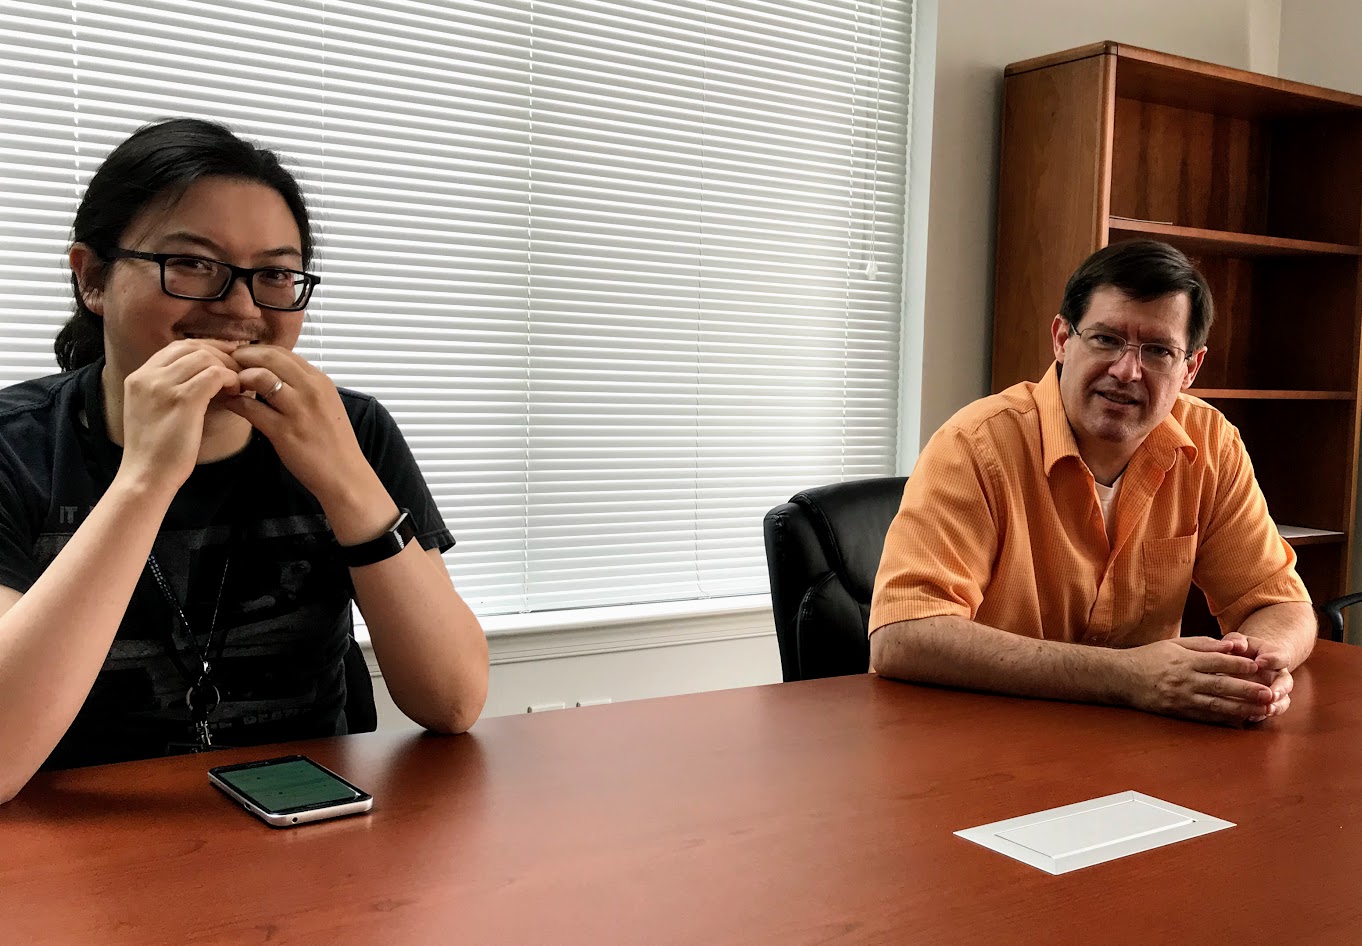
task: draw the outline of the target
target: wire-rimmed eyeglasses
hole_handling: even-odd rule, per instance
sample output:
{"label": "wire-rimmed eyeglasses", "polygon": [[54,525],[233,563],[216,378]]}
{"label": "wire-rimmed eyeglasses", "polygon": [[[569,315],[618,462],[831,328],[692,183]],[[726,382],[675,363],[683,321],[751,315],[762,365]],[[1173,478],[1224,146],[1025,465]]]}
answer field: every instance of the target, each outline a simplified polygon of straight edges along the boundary
{"label": "wire-rimmed eyeglasses", "polygon": [[1080,340],[1091,354],[1098,359],[1108,363],[1117,361],[1128,350],[1136,349],[1141,368],[1152,373],[1165,374],[1174,370],[1179,361],[1185,361],[1189,355],[1184,349],[1160,343],[1132,343],[1123,337],[1101,328],[1090,328],[1082,331],[1073,331],[1072,335]]}

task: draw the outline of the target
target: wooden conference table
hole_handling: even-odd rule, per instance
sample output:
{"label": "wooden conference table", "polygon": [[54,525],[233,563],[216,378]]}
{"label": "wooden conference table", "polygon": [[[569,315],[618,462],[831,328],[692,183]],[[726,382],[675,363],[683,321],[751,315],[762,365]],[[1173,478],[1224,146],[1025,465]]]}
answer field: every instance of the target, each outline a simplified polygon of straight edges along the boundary
{"label": "wooden conference table", "polygon": [[[289,745],[340,771],[376,796],[372,815],[280,831],[252,819],[207,785],[207,766],[267,756],[266,749],[239,750],[43,775],[0,811],[0,942],[18,944],[176,943],[468,944],[1257,943],[1360,943],[1362,935],[1362,649],[1322,641],[1299,675],[1290,713],[1251,730],[1215,728],[1115,709],[1013,699],[898,684],[867,675],[485,720],[466,737],[372,734]],[[1054,877],[953,836],[952,831],[1131,788],[1238,823],[1236,828]]]}

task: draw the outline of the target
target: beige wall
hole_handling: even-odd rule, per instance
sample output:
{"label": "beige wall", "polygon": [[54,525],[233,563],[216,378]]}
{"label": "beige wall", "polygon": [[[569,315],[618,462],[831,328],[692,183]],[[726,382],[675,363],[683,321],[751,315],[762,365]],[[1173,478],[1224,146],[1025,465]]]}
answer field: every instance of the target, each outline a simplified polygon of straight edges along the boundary
{"label": "beige wall", "polygon": [[1279,74],[1283,77],[1362,95],[1362,0],[1281,0]]}
{"label": "beige wall", "polygon": [[[921,430],[923,443],[956,409],[988,392],[991,341],[996,179],[1002,69],[1011,62],[1101,40],[1113,40],[1242,68],[1272,72],[1276,65],[1279,20],[1282,0],[938,0],[935,88],[925,302]],[[1335,6],[1362,5],[1362,0],[1335,0]]]}

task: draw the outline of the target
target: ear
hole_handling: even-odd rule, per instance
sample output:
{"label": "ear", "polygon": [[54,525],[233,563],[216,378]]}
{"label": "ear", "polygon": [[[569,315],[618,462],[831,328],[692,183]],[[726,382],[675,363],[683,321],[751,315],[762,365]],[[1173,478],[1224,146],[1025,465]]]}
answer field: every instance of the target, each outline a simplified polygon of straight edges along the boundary
{"label": "ear", "polygon": [[1051,330],[1055,361],[1062,365],[1064,361],[1065,352],[1064,345],[1072,335],[1072,330],[1067,320],[1060,315],[1056,315],[1052,323]]}
{"label": "ear", "polygon": [[107,265],[88,245],[81,243],[74,243],[68,254],[69,263],[77,283],[81,300],[88,309],[100,317],[104,316],[103,289],[104,281],[107,276]]}
{"label": "ear", "polygon": [[1193,381],[1201,366],[1208,349],[1203,346],[1189,360],[1189,365],[1185,376],[1181,384],[1181,389],[1186,390],[1192,385]]}

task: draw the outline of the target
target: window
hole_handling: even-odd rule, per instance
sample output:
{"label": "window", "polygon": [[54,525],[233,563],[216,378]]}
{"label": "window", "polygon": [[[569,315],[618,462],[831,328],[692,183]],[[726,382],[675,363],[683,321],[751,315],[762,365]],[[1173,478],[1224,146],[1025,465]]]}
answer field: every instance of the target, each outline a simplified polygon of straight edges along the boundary
{"label": "window", "polygon": [[63,255],[80,189],[110,149],[144,122],[180,114],[214,118],[284,155],[301,178],[319,224],[319,287],[299,349],[341,384],[378,395],[399,421],[459,543],[446,557],[459,589],[481,615],[759,593],[767,589],[760,523],[765,510],[811,484],[894,472],[912,0],[713,0],[709,2],[279,0],[10,0],[0,11],[0,309],[0,385],[56,370],[50,344],[71,305]]}

